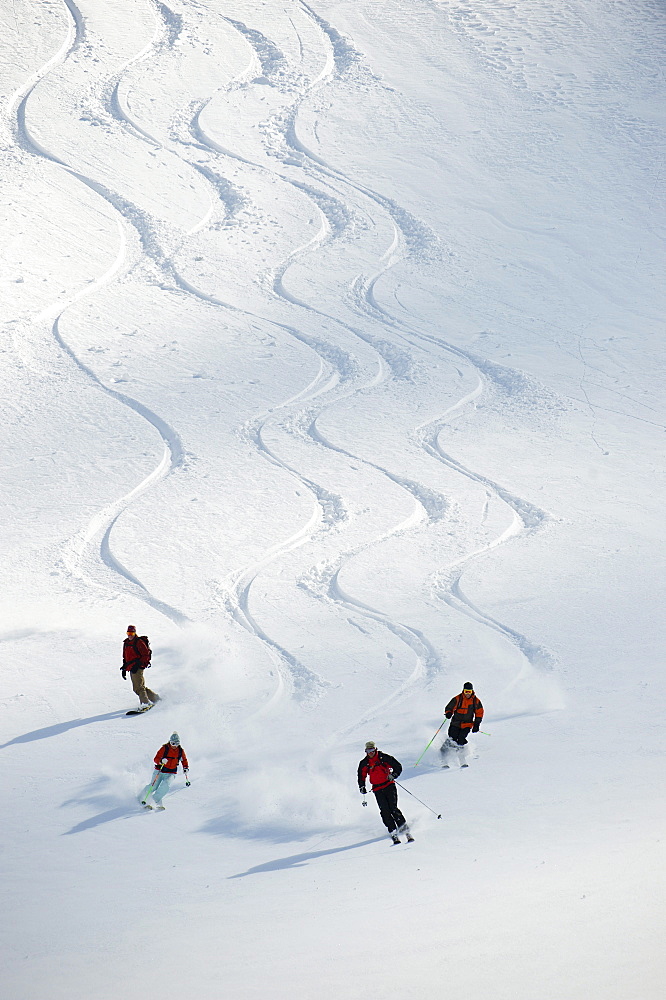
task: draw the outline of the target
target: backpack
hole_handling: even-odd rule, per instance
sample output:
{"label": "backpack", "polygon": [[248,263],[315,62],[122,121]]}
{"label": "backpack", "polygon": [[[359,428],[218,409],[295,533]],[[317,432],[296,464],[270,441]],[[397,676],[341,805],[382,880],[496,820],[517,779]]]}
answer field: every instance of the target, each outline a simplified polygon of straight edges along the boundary
{"label": "backpack", "polygon": [[143,635],[137,637],[144,642],[148,650],[148,660],[144,668],[150,667],[151,663],[150,663],[152,656],[152,651],[149,642],[148,636]]}

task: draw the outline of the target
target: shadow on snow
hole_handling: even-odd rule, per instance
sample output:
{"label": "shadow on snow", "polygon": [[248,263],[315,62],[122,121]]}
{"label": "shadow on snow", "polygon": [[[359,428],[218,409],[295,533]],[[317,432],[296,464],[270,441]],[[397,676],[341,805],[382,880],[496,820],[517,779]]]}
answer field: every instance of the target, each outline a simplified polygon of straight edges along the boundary
{"label": "shadow on snow", "polygon": [[97,722],[104,721],[120,717],[126,714],[125,711],[116,711],[101,715],[80,719],[73,720],[40,729],[18,736],[4,744],[0,745],[0,750],[16,744],[32,742],[61,734],[71,729]]}
{"label": "shadow on snow", "polygon": [[251,868],[244,872],[227,877],[231,879],[245,877],[249,875],[304,866],[310,861],[320,857],[354,849],[385,840],[385,837],[376,837],[367,840],[344,846],[325,850],[308,852],[274,860]]}
{"label": "shadow on snow", "polygon": [[74,834],[120,818],[128,818],[132,816],[143,815],[143,811],[138,811],[136,807],[131,809],[126,806],[118,806],[101,813],[77,824],[69,830],[64,832],[63,836]]}

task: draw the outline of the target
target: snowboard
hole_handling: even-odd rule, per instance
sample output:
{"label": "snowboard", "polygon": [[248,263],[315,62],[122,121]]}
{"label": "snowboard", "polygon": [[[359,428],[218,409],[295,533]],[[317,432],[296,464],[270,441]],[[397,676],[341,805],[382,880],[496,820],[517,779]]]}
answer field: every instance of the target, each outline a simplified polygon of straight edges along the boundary
{"label": "snowboard", "polygon": [[143,706],[142,708],[128,711],[125,714],[128,716],[132,716],[145,713],[149,710],[154,707],[154,703],[147,706]]}

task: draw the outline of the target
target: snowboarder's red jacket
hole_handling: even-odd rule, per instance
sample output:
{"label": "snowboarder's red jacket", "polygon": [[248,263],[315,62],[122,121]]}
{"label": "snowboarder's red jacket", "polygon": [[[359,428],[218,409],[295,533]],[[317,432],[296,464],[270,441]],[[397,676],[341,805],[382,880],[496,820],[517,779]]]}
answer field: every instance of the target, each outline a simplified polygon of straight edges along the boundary
{"label": "snowboarder's red jacket", "polygon": [[358,771],[358,781],[359,787],[362,791],[367,778],[369,778],[374,792],[386,787],[392,783],[393,778],[399,777],[402,771],[402,765],[393,757],[381,751],[376,751],[372,756],[367,755],[359,762]]}
{"label": "snowboarder's red jacket", "polygon": [[139,669],[147,667],[151,658],[149,648],[141,638],[135,635],[132,639],[126,638],[123,643],[123,665],[124,669],[133,672]]}
{"label": "snowboarder's red jacket", "polygon": [[475,722],[481,723],[484,713],[483,705],[473,692],[470,697],[466,697],[463,692],[451,699],[445,709],[445,715],[447,719],[453,718],[453,722],[462,729],[470,729]]}
{"label": "snowboarder's red jacket", "polygon": [[[179,746],[174,746],[169,742],[160,748],[155,756],[154,761],[155,765],[161,769],[164,773],[176,773],[180,761],[184,770],[189,769],[188,761],[184,750]],[[161,763],[164,758],[167,758],[168,763],[164,765]]]}

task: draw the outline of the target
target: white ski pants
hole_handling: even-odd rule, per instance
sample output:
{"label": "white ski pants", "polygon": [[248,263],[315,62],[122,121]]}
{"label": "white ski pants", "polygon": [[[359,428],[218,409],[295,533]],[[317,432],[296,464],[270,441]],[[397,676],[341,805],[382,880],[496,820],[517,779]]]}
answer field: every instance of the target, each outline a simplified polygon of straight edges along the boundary
{"label": "white ski pants", "polygon": [[151,795],[157,804],[161,804],[162,800],[169,790],[170,786],[176,775],[162,772],[157,778],[154,785],[150,784],[145,788],[141,796],[141,801],[146,801],[148,796]]}

